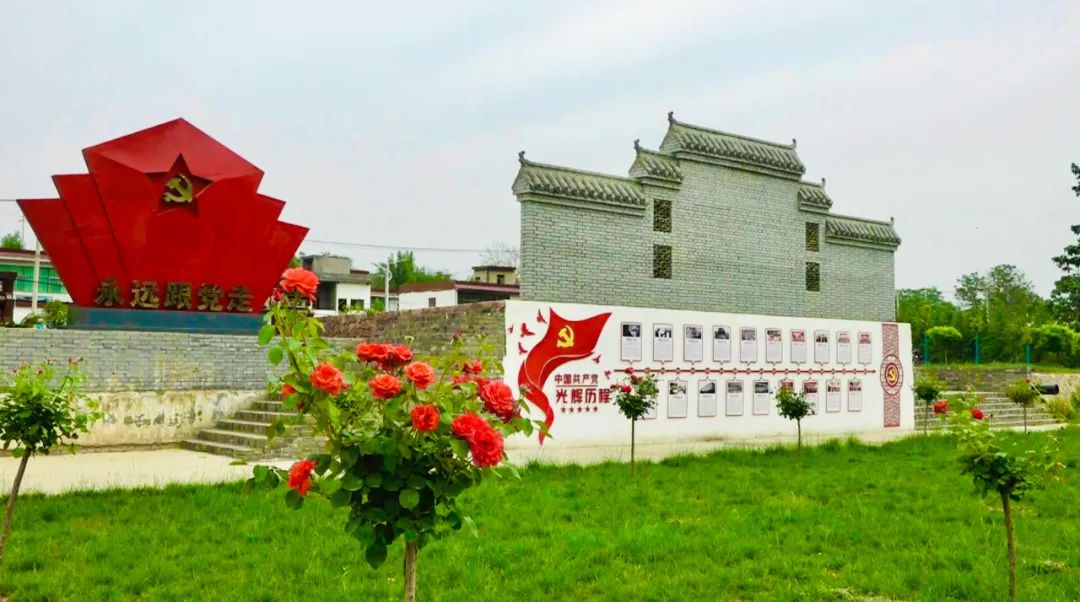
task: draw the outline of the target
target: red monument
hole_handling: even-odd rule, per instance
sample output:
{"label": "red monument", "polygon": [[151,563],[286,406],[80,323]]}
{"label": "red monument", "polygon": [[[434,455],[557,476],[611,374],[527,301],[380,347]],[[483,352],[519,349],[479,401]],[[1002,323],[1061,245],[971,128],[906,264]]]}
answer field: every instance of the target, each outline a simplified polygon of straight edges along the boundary
{"label": "red monument", "polygon": [[75,302],[78,306],[190,312],[258,313],[307,232],[307,228],[277,221],[285,203],[257,192],[264,172],[181,118],[85,149],[83,154],[89,173],[52,176],[60,198],[23,200],[18,203]]}

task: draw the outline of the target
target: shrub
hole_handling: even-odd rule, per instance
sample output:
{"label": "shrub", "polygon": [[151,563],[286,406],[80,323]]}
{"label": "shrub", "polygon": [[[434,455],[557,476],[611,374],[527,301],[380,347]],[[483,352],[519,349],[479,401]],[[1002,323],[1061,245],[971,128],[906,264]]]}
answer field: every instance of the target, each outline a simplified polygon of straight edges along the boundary
{"label": "shrub", "polygon": [[1054,418],[1062,422],[1071,422],[1077,415],[1077,407],[1072,399],[1058,396],[1051,399],[1047,402],[1047,409]]}
{"label": "shrub", "polygon": [[948,364],[950,351],[955,359],[958,355],[964,338],[958,329],[952,326],[936,326],[926,331],[926,335],[929,339],[931,348],[933,354],[942,354],[944,358],[944,362]]}
{"label": "shrub", "polygon": [[1036,385],[1029,379],[1025,379],[1014,383],[1006,388],[1005,395],[1014,403],[1023,406],[1023,413],[1024,429],[1027,433],[1027,409],[1035,404],[1041,397]]}
{"label": "shrub", "polygon": [[1078,334],[1068,327],[1060,324],[1046,324],[1031,330],[1033,361],[1039,363],[1072,366],[1076,364],[1078,338],[1080,338]]}
{"label": "shrub", "polygon": [[923,403],[926,408],[927,412],[924,416],[924,434],[928,432],[929,416],[929,407],[940,399],[941,394],[945,389],[945,384],[932,377],[920,377],[914,382],[913,389],[915,398]]}
{"label": "shrub", "polygon": [[48,328],[63,328],[70,324],[70,310],[67,304],[57,300],[49,300],[43,307],[43,320]]}

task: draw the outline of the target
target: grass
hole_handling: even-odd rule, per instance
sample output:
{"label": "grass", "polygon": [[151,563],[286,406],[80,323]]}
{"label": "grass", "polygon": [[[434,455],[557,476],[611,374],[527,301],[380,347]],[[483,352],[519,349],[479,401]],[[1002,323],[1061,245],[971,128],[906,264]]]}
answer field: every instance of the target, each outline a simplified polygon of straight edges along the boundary
{"label": "grass", "polygon": [[[998,500],[976,497],[969,479],[960,475],[948,439],[917,437],[878,447],[836,441],[805,450],[801,457],[788,447],[756,451],[727,450],[704,457],[681,457],[642,466],[633,480],[626,465],[608,464],[590,467],[528,467],[521,479],[490,480],[463,499],[482,532],[477,539],[463,531],[420,551],[420,600],[1002,600],[1007,591],[1004,533]],[[0,589],[18,600],[394,600],[400,597],[402,544],[396,543],[386,564],[376,572],[367,567],[357,546],[342,533],[343,513],[313,499],[299,511],[287,510],[279,492],[246,494],[238,484],[20,497],[12,539],[0,578]],[[1020,507],[1017,526],[1020,600],[1080,600],[1080,487],[1073,459],[1061,482],[1033,494]],[[1060,434],[1067,458],[1080,456],[1080,429],[1073,427]]]}
{"label": "grass", "polygon": [[[1007,370],[1015,370],[1024,371],[1029,367],[1023,363],[1008,363],[996,362],[976,364],[972,362],[954,362],[948,363],[935,361],[929,364],[916,364],[919,369],[930,371],[942,370],[955,371],[992,372]],[[1030,367],[1032,372],[1036,373],[1051,374],[1080,373],[1080,367],[1070,367],[1053,364],[1032,364]]]}

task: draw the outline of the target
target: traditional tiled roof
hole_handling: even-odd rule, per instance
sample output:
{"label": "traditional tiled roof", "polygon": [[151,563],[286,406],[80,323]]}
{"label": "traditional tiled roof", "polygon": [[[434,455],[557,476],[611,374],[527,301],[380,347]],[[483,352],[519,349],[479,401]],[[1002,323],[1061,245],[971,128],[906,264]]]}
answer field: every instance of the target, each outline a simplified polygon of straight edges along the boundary
{"label": "traditional tiled roof", "polygon": [[874,221],[844,216],[830,215],[826,220],[826,228],[827,240],[837,239],[836,240],[857,242],[894,248],[900,245],[901,240],[893,227],[892,223]]}
{"label": "traditional tiled roof", "polygon": [[823,185],[807,182],[800,182],[800,187],[798,191],[798,201],[801,208],[813,211],[828,211],[832,205],[832,201],[825,191]]}
{"label": "traditional tiled roof", "polygon": [[683,176],[677,160],[670,156],[641,147],[638,141],[635,141],[636,158],[630,169],[630,177],[642,177],[658,179],[673,183],[681,183]]}
{"label": "traditional tiled roof", "polygon": [[632,179],[531,162],[524,159],[524,152],[519,157],[521,167],[512,187],[514,194],[518,196],[544,197],[582,202],[593,205],[597,208],[605,206],[614,209],[635,210],[639,211],[645,208],[646,202],[641,185]]}
{"label": "traditional tiled roof", "polygon": [[785,145],[710,129],[677,121],[669,112],[669,128],[661,146],[661,151],[667,153],[686,153],[705,156],[738,166],[754,168],[796,176],[801,176],[805,171],[805,167],[795,152],[795,144]]}

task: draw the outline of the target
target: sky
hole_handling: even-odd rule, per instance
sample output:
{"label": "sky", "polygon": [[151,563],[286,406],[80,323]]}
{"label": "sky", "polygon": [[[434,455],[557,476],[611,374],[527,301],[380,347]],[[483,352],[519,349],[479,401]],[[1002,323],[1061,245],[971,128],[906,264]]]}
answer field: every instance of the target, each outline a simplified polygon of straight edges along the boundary
{"label": "sky", "polygon": [[[1080,2],[679,1],[407,2],[42,2],[3,0],[0,37],[0,199],[54,196],[51,174],[84,172],[81,148],[182,116],[267,172],[260,191],[288,202],[282,218],[312,229],[301,251],[349,255],[361,269],[384,258],[390,250],[309,242],[315,240],[387,247],[465,250],[416,252],[420,263],[464,277],[490,244],[517,244],[519,209],[510,189],[521,149],[533,160],[625,176],[633,159],[633,139],[655,149],[666,131],[668,110],[685,122],[785,143],[796,137],[808,180],[826,178],[835,213],[894,220],[903,242],[895,257],[898,288],[936,286],[950,294],[959,275],[1007,262],[1019,266],[1045,295],[1059,274],[1050,259],[1074,239],[1067,226],[1080,222],[1080,200],[1071,194],[1070,162],[1080,163]],[[0,232],[19,228],[19,213],[12,203],[0,203]]]}

